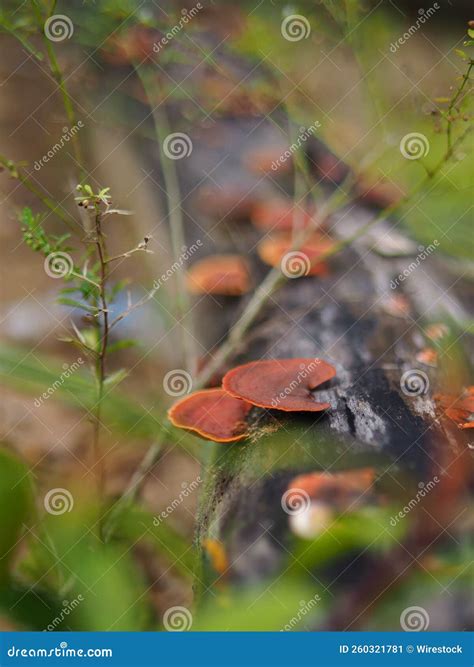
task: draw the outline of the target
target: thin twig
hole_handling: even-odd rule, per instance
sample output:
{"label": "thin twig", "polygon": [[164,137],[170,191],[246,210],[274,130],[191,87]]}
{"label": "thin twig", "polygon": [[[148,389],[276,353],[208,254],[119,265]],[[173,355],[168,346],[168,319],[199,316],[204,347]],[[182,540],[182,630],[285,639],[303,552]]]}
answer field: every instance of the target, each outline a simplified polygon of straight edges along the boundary
{"label": "thin twig", "polygon": [[[170,228],[170,234],[174,263],[179,261],[185,247],[185,240],[180,191],[178,177],[174,162],[164,154],[163,145],[170,132],[170,128],[165,109],[162,105],[155,105],[152,86],[158,86],[156,72],[151,78],[146,70],[136,65],[136,70],[152,108],[152,114],[160,155],[160,160],[165,186]],[[190,311],[190,302],[185,282],[185,276],[182,271],[176,272],[177,290],[176,308],[181,330],[185,366],[192,375],[196,367],[196,359],[194,341],[190,328],[192,326],[188,316]]]}
{"label": "thin twig", "polygon": [[161,454],[163,444],[166,431],[162,431],[155,442],[150,446],[131,479],[125,490],[113,506],[104,523],[103,532],[103,539],[107,542],[112,536],[118,521],[121,515],[135,500],[140,490],[143,483],[152,467],[156,464]]}
{"label": "thin twig", "polygon": [[109,336],[109,319],[106,289],[108,275],[107,266],[107,260],[105,244],[101,226],[101,212],[97,204],[95,216],[95,228],[96,238],[95,243],[100,266],[99,299],[100,299],[102,314],[102,327],[100,330],[100,320],[98,319],[99,330],[101,334],[99,351],[96,362],[96,374],[98,385],[98,395],[95,410],[95,414],[93,438],[93,446],[95,465],[98,466],[98,491],[100,500],[102,506],[105,492],[105,473],[104,464],[101,456],[100,439],[102,402],[103,402],[104,387],[106,368],[106,359]]}
{"label": "thin twig", "polygon": [[[75,127],[77,122],[74,106],[66,86],[62,72],[56,57],[55,51],[52,43],[45,33],[44,28],[45,19],[43,16],[41,9],[38,5],[37,0],[32,0],[32,4],[38,20],[40,24],[40,29],[42,36],[44,45],[48,56],[51,72],[59,88],[67,118],[72,128]],[[75,133],[71,133],[72,145],[76,161],[79,166],[81,179],[85,174],[83,164],[84,164],[81,146],[79,139]],[[47,16],[51,16],[50,11]]]}
{"label": "thin twig", "polygon": [[39,201],[60,219],[64,222],[71,231],[76,232],[78,224],[77,222],[67,217],[53,200],[44,195],[40,191],[23,172],[20,167],[0,153],[0,164],[8,170],[11,177],[14,178],[23,184],[31,193],[37,197]]}
{"label": "thin twig", "polygon": [[130,257],[130,255],[131,255],[137,252],[146,252],[151,253],[152,251],[145,249],[147,248],[141,247],[137,247],[133,249],[112,257],[111,257],[106,260],[106,263],[110,263],[117,260]]}
{"label": "thin twig", "polygon": [[447,111],[447,148],[449,152],[451,150],[452,138],[452,127],[453,123],[452,114],[456,104],[462,94],[465,86],[469,79],[471,71],[474,65],[474,61],[470,61],[468,68],[466,72],[462,78],[462,82],[458,89],[456,93],[451,100],[450,104]]}

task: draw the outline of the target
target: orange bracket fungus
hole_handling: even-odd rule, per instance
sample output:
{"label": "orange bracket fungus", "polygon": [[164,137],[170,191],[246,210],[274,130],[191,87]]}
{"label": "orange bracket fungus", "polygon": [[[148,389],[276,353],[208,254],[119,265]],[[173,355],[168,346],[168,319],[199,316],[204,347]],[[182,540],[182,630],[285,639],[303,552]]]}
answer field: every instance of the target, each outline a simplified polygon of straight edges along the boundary
{"label": "orange bracket fungus", "polygon": [[262,408],[274,409],[291,412],[296,411],[307,411],[314,412],[323,410],[331,407],[329,403],[319,403],[315,401],[311,392],[315,388],[334,377],[336,370],[332,365],[318,358],[298,358],[294,359],[285,359],[254,361],[234,368],[225,374],[222,385],[224,390],[233,397],[242,399]]}
{"label": "orange bracket fungus", "polygon": [[291,231],[295,225],[297,229],[300,226],[306,228],[311,225],[313,218],[313,211],[296,206],[292,201],[288,201],[282,198],[276,198],[269,201],[260,202],[252,209],[251,218],[252,223],[259,229],[281,231]]}
{"label": "orange bracket fungus", "polygon": [[460,429],[469,429],[474,428],[474,386],[469,386],[464,391],[460,397],[453,396],[448,394],[436,394],[434,398],[444,411],[445,415],[457,424]]}
{"label": "orange bracket fungus", "polygon": [[[314,234],[295,249],[294,244],[294,240],[290,234],[285,233],[275,234],[275,235],[260,242],[257,248],[258,253],[263,262],[273,267],[281,266],[285,273],[285,265],[290,262],[293,255],[297,255],[304,259],[303,265],[300,267],[301,271],[291,277],[297,277],[321,275],[327,274],[327,264],[323,261],[318,262],[318,258],[328,251],[334,246],[332,241],[318,234]],[[293,273],[290,264],[286,269],[287,272]]]}
{"label": "orange bracket fungus", "polygon": [[324,472],[314,472],[298,476],[292,480],[289,489],[293,488],[302,489],[311,499],[329,503],[342,509],[346,509],[356,497],[360,496],[369,491],[373,484],[375,479],[375,470],[372,468],[363,468],[356,470],[344,471],[332,473]]}
{"label": "orange bracket fungus", "polygon": [[370,492],[375,479],[375,471],[372,467],[362,469],[337,472],[333,474],[325,472],[314,472],[301,475],[292,480],[286,493],[286,497],[291,496],[300,501],[297,511],[289,512],[290,528],[295,535],[304,539],[312,539],[326,530],[334,519],[334,515],[357,509],[363,502],[369,500],[365,497]]}
{"label": "orange bracket fungus", "polygon": [[194,432],[202,438],[219,442],[231,442],[241,440],[247,436],[247,427],[245,421],[247,415],[252,406],[245,401],[234,398],[221,389],[208,389],[195,392],[185,397],[172,406],[168,412],[168,416],[173,425]]}
{"label": "orange bracket fungus", "polygon": [[214,255],[206,258],[194,264],[187,273],[187,287],[190,292],[194,294],[208,294],[234,296],[240,296],[248,292],[251,287],[250,277],[247,264],[243,258],[237,255]]}

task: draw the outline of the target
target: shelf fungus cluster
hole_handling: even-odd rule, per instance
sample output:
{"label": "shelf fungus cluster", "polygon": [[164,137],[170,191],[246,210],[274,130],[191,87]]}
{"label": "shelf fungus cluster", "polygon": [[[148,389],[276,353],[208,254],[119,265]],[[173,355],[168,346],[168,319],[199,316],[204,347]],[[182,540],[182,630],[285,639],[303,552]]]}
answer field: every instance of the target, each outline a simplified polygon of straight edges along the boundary
{"label": "shelf fungus cluster", "polygon": [[[316,221],[316,212],[314,206],[306,204],[296,204],[291,200],[281,197],[276,197],[263,201],[250,200],[244,210],[234,210],[233,217],[250,221],[259,232],[264,232],[265,236],[256,244],[256,253],[261,262],[271,267],[280,267],[285,277],[298,278],[310,276],[324,276],[328,274],[328,266],[324,259],[334,246],[334,242]],[[186,273],[186,287],[190,294],[240,297],[251,291],[254,286],[247,257],[236,254],[215,254],[204,258],[194,263]],[[222,205],[223,209],[235,209],[229,204],[235,200],[239,201],[236,193],[228,192],[229,201],[221,201],[217,194],[208,193],[216,208],[212,208],[208,213],[217,215]],[[296,254],[304,260],[304,265],[296,272],[286,265],[292,261]]]}
{"label": "shelf fungus cluster", "polygon": [[177,427],[188,430],[205,439],[226,443],[244,439],[248,434],[247,416],[254,406],[261,408],[291,412],[317,412],[330,408],[330,404],[317,402],[312,394],[313,390],[334,377],[336,372],[334,367],[326,361],[316,358],[297,358],[295,359],[278,359],[255,361],[234,368],[224,375],[221,388],[197,391],[176,402],[168,412],[169,419]]}
{"label": "shelf fungus cluster", "polygon": [[469,429],[474,428],[474,386],[469,386],[458,396],[447,394],[435,394],[434,398],[437,404],[442,408],[444,415],[457,424],[458,428],[463,429]]}

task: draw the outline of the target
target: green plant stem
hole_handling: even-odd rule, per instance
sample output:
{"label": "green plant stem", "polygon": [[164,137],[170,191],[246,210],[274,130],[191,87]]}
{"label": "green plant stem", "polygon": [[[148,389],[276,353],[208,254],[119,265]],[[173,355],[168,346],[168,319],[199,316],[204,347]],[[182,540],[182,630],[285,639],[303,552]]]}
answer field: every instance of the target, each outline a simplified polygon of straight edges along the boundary
{"label": "green plant stem", "polygon": [[[98,392],[95,413],[93,436],[93,442],[94,462],[97,467],[97,474],[98,492],[102,509],[105,493],[105,469],[101,454],[100,439],[100,434],[102,423],[102,403],[104,395],[104,385],[106,374],[106,360],[109,335],[109,319],[106,289],[108,276],[107,265],[107,256],[104,238],[101,227],[101,214],[97,206],[95,217],[95,242],[100,268],[99,297],[102,314],[102,328],[99,320],[100,340],[100,346],[96,362],[96,376],[98,387]],[[98,526],[101,532],[101,519]]]}
{"label": "green plant stem", "polygon": [[[152,113],[158,145],[160,152],[160,161],[165,185],[170,228],[170,235],[174,262],[178,262],[185,246],[185,240],[179,183],[174,161],[166,157],[163,151],[163,143],[171,131],[165,109],[153,104],[154,98],[152,86],[157,86],[157,78],[155,72],[152,79],[146,70],[137,66],[136,70],[152,107]],[[185,275],[183,271],[176,271],[177,289],[176,312],[180,325],[186,370],[194,375],[196,368],[196,356],[193,336],[191,331],[192,325],[189,319],[190,303],[185,282]]]}
{"label": "green plant stem", "polygon": [[[44,24],[45,20],[42,14],[41,9],[38,5],[37,0],[32,0],[32,4],[39,22],[44,44],[48,58],[52,75],[58,86],[68,121],[72,127],[76,126],[77,121],[73,103],[65,83],[61,68],[60,67],[52,43],[44,33]],[[78,163],[81,181],[85,176],[83,155],[79,139],[74,132],[71,136],[71,142],[76,162]],[[54,11],[55,3],[48,12],[48,18]]]}
{"label": "green plant stem", "polygon": [[4,156],[0,154],[0,163],[4,168],[8,170],[11,176],[23,184],[25,188],[38,198],[38,200],[61,220],[69,229],[75,233],[77,229],[78,223],[68,218],[53,200],[44,195],[40,191],[22,171],[15,163]]}
{"label": "green plant stem", "polygon": [[113,534],[120,516],[127,508],[131,506],[138,494],[143,483],[151,469],[160,458],[164,441],[165,434],[164,430],[149,448],[132,477],[124,492],[112,507],[104,523],[103,532],[103,538],[106,542],[110,540]]}
{"label": "green plant stem", "polygon": [[465,73],[462,78],[462,81],[456,93],[451,100],[450,104],[447,111],[447,150],[451,152],[452,140],[452,125],[453,127],[452,113],[455,108],[455,106],[460,98],[467,83],[469,81],[470,73],[474,65],[474,61],[471,61]]}

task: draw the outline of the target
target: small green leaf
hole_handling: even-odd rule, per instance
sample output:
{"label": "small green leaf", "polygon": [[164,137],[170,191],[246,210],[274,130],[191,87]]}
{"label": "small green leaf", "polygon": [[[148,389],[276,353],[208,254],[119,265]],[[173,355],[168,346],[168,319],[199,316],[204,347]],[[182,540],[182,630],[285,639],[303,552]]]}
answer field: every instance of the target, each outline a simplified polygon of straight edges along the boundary
{"label": "small green leaf", "polygon": [[120,369],[113,373],[106,378],[104,382],[104,386],[109,387],[117,386],[121,382],[127,377],[128,373],[125,369]]}
{"label": "small green leaf", "polygon": [[115,342],[108,347],[108,353],[110,354],[118,351],[123,349],[127,349],[133,347],[137,345],[137,342],[131,339],[126,339]]}
{"label": "small green leaf", "polygon": [[58,303],[62,305],[70,306],[74,308],[78,308],[95,315],[98,311],[98,309],[81,302],[75,300],[67,297],[59,297],[57,300]]}
{"label": "small green leaf", "polygon": [[474,29],[468,29],[468,31],[467,32],[470,38],[474,39]]}
{"label": "small green leaf", "polygon": [[83,344],[87,347],[96,352],[98,352],[100,343],[97,330],[94,328],[91,328],[80,331],[83,339]]}

